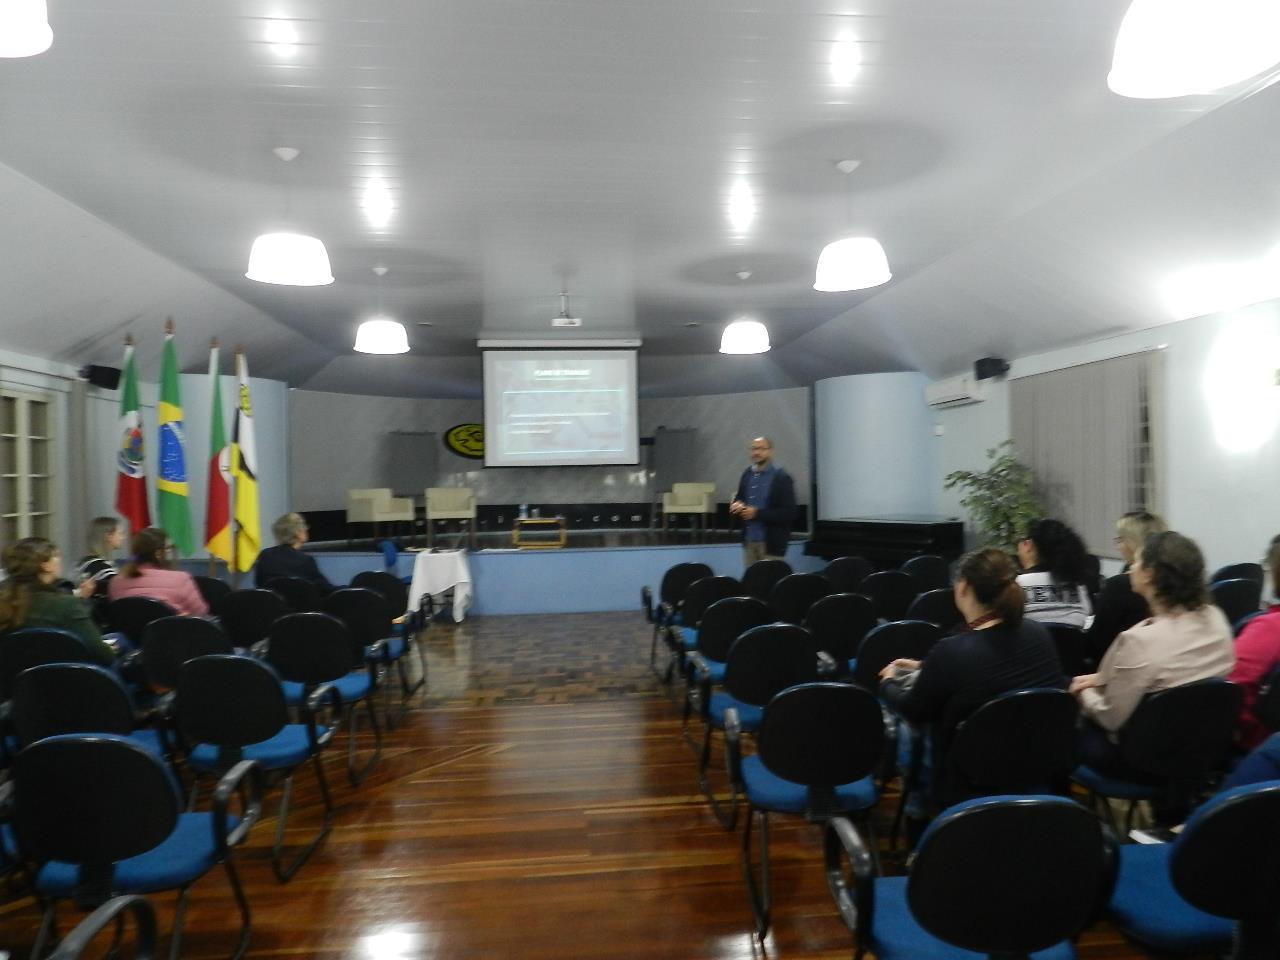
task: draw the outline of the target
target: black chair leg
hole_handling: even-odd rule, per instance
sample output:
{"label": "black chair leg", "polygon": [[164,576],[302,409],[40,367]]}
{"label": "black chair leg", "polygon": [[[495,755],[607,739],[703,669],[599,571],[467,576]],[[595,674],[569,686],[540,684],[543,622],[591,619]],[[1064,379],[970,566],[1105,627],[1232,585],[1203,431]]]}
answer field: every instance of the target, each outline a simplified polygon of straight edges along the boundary
{"label": "black chair leg", "polygon": [[249,946],[251,935],[251,915],[249,905],[237,873],[229,857],[224,862],[224,867],[238,907],[240,912],[242,922],[240,935],[236,949],[232,955],[230,960],[242,960]]}
{"label": "black chair leg", "polygon": [[[181,951],[187,901],[188,887],[182,887],[179,892],[176,906],[171,935],[170,960],[181,960]],[[232,955],[236,958],[242,955],[242,950]]]}
{"label": "black chair leg", "polygon": [[708,772],[710,764],[712,729],[708,724],[699,761],[699,788],[707,800],[717,821],[727,830],[733,831],[736,827],[739,805],[739,795],[736,783],[730,782],[731,795],[727,804],[721,801],[716,795],[710,783]]}
{"label": "black chair leg", "polygon": [[280,855],[283,848],[285,827],[289,811],[293,784],[292,772],[283,780],[281,798],[271,856],[273,870],[280,883],[287,883],[307,860],[331,830],[333,815],[332,802],[322,764],[317,755],[313,759],[323,804],[323,823],[316,835],[292,861],[286,864]]}
{"label": "black chair leg", "polygon": [[51,898],[45,906],[41,924],[31,952],[31,960],[41,960],[45,953],[46,945],[51,949],[58,941],[56,915],[56,902]]}
{"label": "black chair leg", "polygon": [[355,762],[357,728],[355,707],[351,704],[346,705],[346,718],[348,725],[348,751],[347,764],[348,776],[351,786],[358,786],[369,774],[380,756],[382,744],[381,731],[370,696],[363,700],[369,716],[369,721],[375,740],[372,754],[366,764],[358,770]]}
{"label": "black chair leg", "polygon": [[768,848],[768,812],[763,810],[758,811],[760,815],[761,877],[758,885],[752,864],[751,845],[752,826],[756,809],[748,808],[742,843],[742,863],[744,876],[755,922],[757,936],[763,940],[767,934],[770,924],[770,868]]}

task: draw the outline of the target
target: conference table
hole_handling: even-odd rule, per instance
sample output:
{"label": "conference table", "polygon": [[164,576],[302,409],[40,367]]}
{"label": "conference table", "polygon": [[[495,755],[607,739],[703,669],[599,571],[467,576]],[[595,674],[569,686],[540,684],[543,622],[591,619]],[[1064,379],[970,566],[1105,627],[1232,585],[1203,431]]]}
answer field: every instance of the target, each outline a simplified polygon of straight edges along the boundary
{"label": "conference table", "polygon": [[472,581],[466,550],[434,552],[422,551],[415,558],[409,596],[410,609],[415,610],[424,594],[430,594],[439,605],[446,591],[453,589],[453,618],[455,622],[462,622],[472,602]]}

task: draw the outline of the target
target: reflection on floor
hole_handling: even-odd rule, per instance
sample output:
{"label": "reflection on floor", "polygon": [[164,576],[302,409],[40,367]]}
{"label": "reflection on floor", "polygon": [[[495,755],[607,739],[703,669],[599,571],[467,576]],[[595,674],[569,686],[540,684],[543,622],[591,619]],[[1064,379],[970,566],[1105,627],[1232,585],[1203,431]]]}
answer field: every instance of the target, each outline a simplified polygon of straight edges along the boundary
{"label": "reflection on floor", "polygon": [[[276,884],[267,861],[274,821],[261,822],[238,860],[255,911],[251,957],[386,960],[511,957],[553,960],[616,958],[848,958],[853,951],[824,884],[819,829],[778,818],[773,831],[775,924],[763,949],[752,940],[750,914],[740,872],[738,837],[719,828],[696,789],[694,756],[680,735],[679,712],[648,671],[649,630],[638,614],[495,617],[433,627],[425,638],[430,660],[429,691],[387,740],[383,761],[358,790],[347,787],[338,750],[327,761],[339,808],[333,832],[289,885]],[[216,871],[193,888],[184,958],[223,958],[230,952],[235,915],[225,879]],[[28,897],[0,906],[0,946],[30,946],[38,914]],[[1145,957],[1104,925],[1088,933],[1078,951],[1082,959]],[[301,843],[318,814],[311,774],[302,772],[289,834]],[[172,920],[172,895],[154,896],[164,931]]]}

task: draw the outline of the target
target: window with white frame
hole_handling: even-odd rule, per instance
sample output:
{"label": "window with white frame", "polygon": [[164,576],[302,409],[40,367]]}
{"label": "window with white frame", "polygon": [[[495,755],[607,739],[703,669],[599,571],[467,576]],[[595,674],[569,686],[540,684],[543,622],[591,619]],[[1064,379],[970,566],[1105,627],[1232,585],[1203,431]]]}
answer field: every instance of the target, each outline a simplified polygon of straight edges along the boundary
{"label": "window with white frame", "polygon": [[51,396],[45,394],[16,392],[7,390],[0,391],[0,547],[7,546],[24,537],[35,536],[51,538],[54,524],[54,409]]}

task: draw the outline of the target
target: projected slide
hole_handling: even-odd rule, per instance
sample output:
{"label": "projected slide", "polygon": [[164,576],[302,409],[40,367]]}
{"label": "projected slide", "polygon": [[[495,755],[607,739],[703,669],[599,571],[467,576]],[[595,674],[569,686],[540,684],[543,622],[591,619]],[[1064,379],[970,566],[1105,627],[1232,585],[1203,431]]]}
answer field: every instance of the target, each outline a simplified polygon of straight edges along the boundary
{"label": "projected slide", "polygon": [[485,356],[485,408],[486,466],[628,464],[638,462],[638,443],[634,351],[486,351]]}

